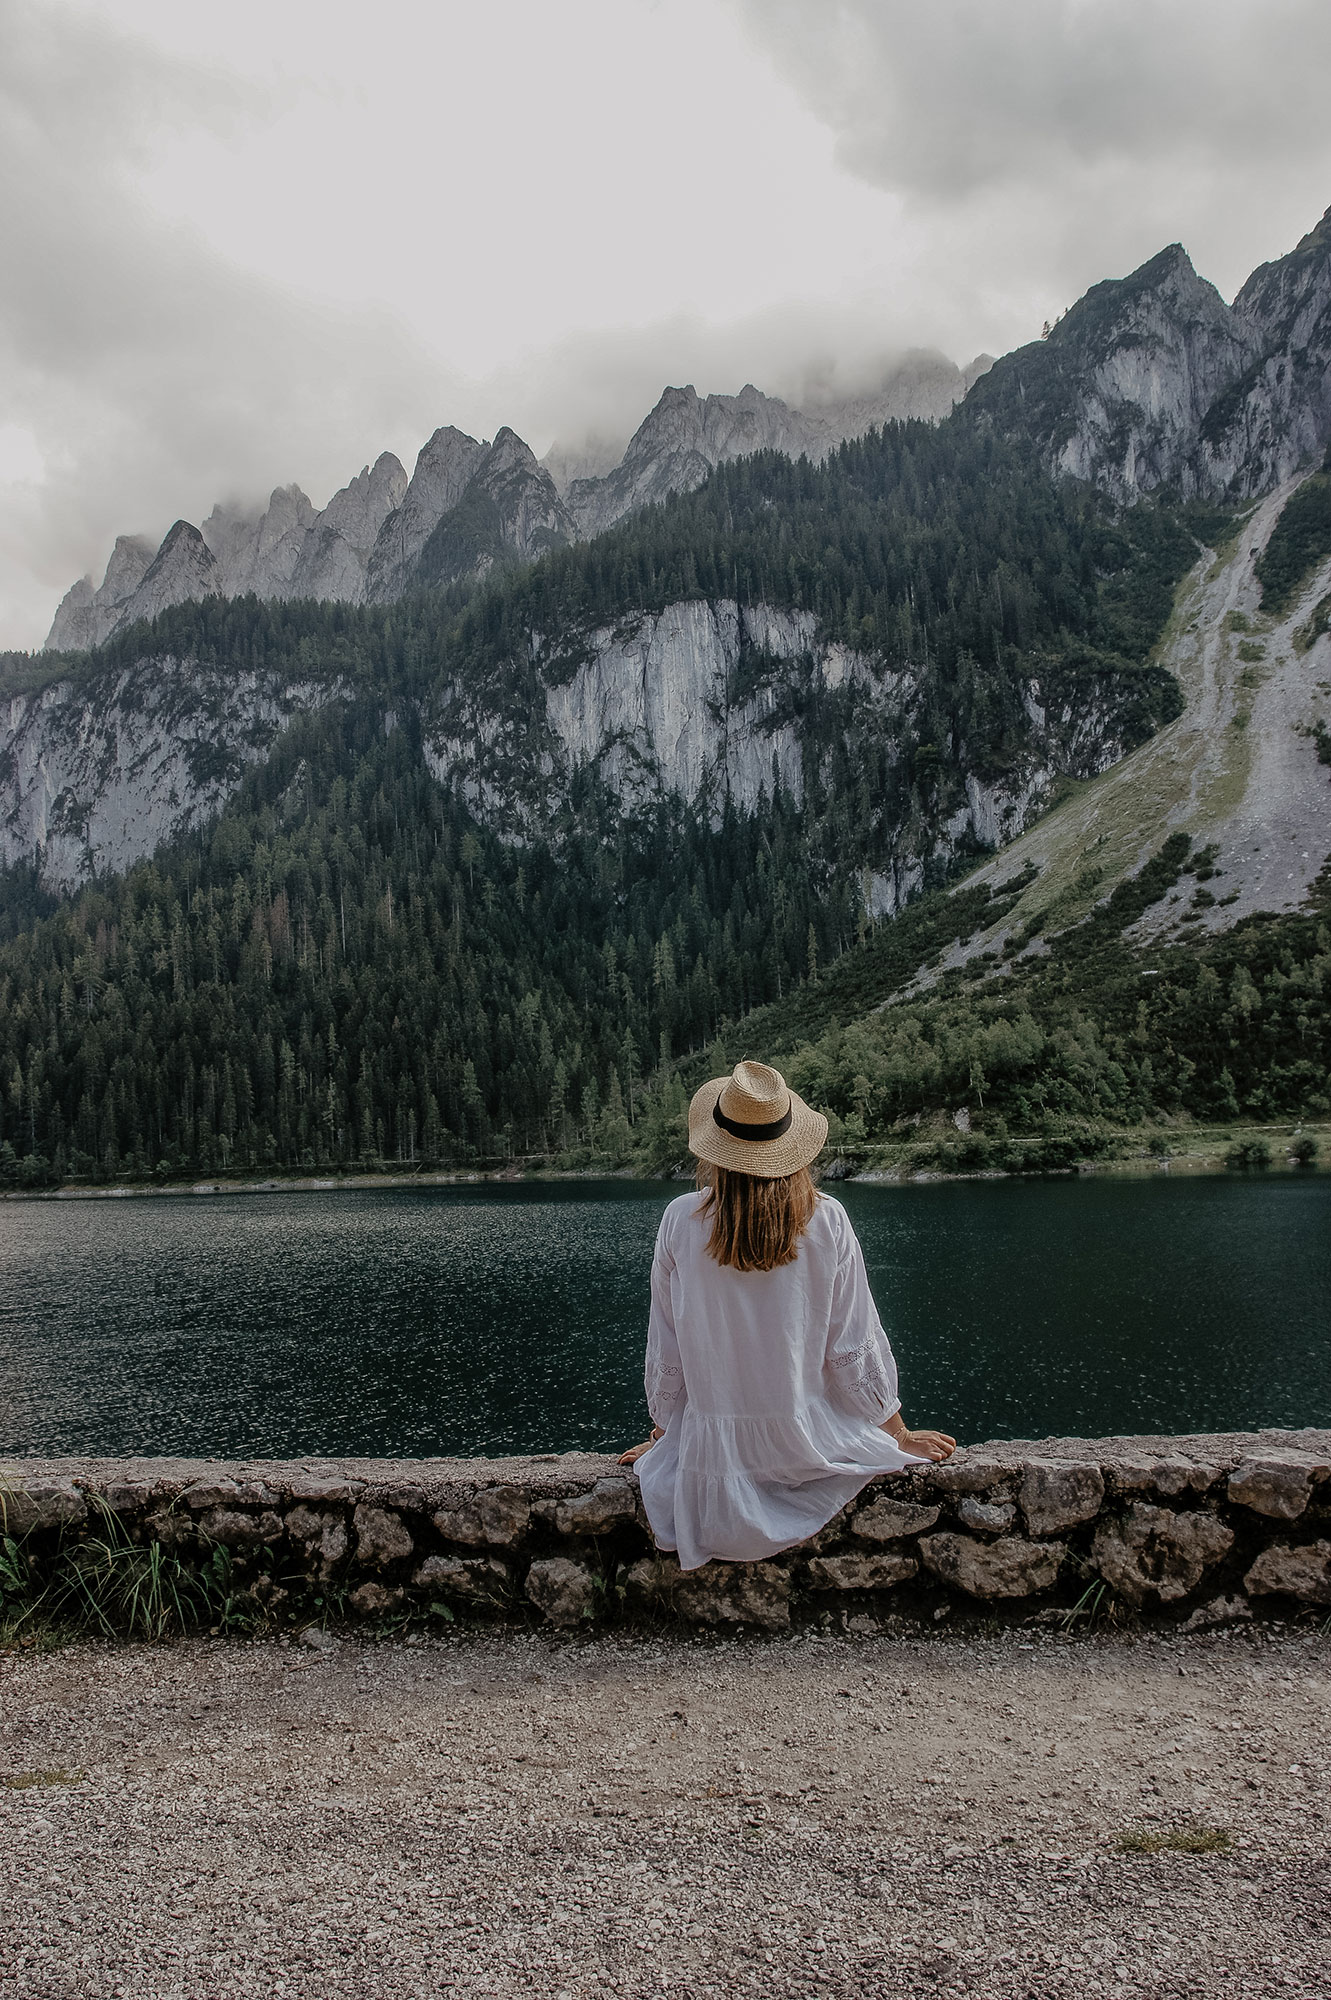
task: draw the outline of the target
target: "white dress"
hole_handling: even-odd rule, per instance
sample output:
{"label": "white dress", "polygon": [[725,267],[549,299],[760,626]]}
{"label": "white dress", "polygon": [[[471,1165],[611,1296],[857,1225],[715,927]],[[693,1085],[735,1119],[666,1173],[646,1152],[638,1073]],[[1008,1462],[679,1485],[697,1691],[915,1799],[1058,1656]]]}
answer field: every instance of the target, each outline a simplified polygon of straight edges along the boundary
{"label": "white dress", "polygon": [[872,1298],[861,1248],[842,1204],[822,1195],[792,1263],[768,1271],[744,1272],[718,1264],[705,1250],[711,1219],[699,1219],[702,1196],[693,1192],[670,1202],[662,1218],[653,1259],[645,1380],[651,1419],[666,1433],[634,1465],[657,1546],[676,1551],[686,1571],[714,1559],[758,1560],[813,1536],[872,1478],[922,1461],[900,1449],[880,1427],[899,1407],[896,1364]]}

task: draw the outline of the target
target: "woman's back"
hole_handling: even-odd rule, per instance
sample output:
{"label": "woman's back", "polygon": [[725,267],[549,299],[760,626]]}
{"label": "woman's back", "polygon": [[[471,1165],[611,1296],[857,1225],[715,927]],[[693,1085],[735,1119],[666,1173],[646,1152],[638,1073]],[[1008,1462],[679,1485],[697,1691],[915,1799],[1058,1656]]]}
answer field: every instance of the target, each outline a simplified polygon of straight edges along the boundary
{"label": "woman's back", "polygon": [[795,1260],[768,1270],[742,1271],[720,1264],[707,1250],[711,1226],[704,1192],[680,1196],[666,1208],[661,1227],[657,1253],[666,1270],[674,1324],[692,1409],[697,1416],[778,1416],[822,1394],[829,1338],[838,1306],[838,1275],[851,1261],[854,1236],[843,1206],[823,1195],[796,1246]]}

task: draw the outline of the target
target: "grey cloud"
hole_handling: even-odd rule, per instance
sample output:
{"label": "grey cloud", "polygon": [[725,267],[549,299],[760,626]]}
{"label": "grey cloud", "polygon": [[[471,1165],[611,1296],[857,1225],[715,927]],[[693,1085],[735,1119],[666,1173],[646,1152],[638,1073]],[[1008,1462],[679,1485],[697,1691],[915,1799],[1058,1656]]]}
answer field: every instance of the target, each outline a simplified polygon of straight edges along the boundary
{"label": "grey cloud", "polygon": [[1328,158],[1326,91],[1331,65],[1331,10],[1317,0],[988,0],[735,0],[755,40],[765,47],[806,102],[836,131],[841,161],[864,178],[911,198],[945,202],[1047,176],[1065,167],[1142,169],[1255,166],[1265,174]]}
{"label": "grey cloud", "polygon": [[330,491],[388,444],[424,437],[434,409],[458,397],[458,387],[387,312],[346,313],[295,298],[216,257],[189,230],[149,215],[135,197],[134,169],[151,134],[175,120],[242,130],[266,106],[228,80],[166,61],[159,53],[55,7],[0,0],[0,272],[0,423],[32,429],[47,459],[45,479],[9,495],[0,514],[1,643],[34,643],[48,622],[53,599],[79,572],[103,564],[116,532],[145,530],[159,536],[179,513],[200,517],[217,497],[247,500],[294,476]]}

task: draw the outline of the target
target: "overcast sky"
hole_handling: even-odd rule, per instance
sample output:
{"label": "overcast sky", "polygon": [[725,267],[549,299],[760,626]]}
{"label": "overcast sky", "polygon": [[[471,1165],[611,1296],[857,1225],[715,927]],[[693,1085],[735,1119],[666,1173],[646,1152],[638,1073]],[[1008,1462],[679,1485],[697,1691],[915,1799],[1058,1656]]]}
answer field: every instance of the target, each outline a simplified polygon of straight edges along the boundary
{"label": "overcast sky", "polygon": [[554,438],[631,430],[668,381],[733,391],[747,381],[793,397],[813,377],[858,387],[905,345],[936,345],[958,360],[1019,345],[1099,277],[1121,274],[1176,239],[1229,298],[1254,264],[1287,251],[1331,202],[1331,7],[1323,0],[611,0],[239,0],[211,8],[172,0],[0,0],[0,645],[39,644],[60,594],[85,569],[100,574],[117,530],[150,533],[297,478],[317,503],[387,446],[410,466],[425,435],[445,421],[487,436],[508,421],[541,453]]}

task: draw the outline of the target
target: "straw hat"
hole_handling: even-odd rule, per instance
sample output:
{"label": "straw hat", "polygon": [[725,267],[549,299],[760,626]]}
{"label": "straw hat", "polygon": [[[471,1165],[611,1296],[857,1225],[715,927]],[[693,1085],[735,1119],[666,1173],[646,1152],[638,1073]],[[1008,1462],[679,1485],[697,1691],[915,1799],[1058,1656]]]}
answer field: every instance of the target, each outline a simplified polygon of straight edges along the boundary
{"label": "straw hat", "polygon": [[825,1144],[828,1128],[827,1119],[804,1103],[777,1070],[760,1062],[739,1061],[730,1076],[710,1080],[695,1093],[689,1108],[689,1148],[696,1156],[714,1165],[764,1178],[783,1177],[810,1165]]}

